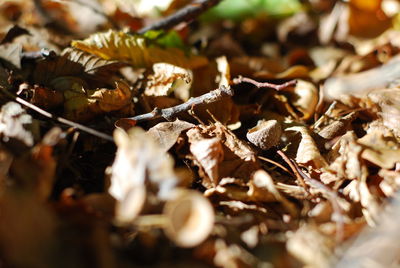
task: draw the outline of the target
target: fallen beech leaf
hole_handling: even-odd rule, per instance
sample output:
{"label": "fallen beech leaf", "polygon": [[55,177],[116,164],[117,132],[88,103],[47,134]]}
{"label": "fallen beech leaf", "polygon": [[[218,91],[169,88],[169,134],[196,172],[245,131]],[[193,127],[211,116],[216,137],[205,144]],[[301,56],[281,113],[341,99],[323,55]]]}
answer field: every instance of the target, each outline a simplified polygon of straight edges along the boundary
{"label": "fallen beech leaf", "polygon": [[[196,154],[198,150],[200,156],[211,156],[201,152],[201,146],[197,143],[202,142],[204,146],[207,142],[215,148],[213,157],[207,159],[207,173],[204,167],[198,158],[194,163],[201,168],[204,186],[208,188],[215,186],[221,178],[230,177],[243,179],[244,181],[248,181],[251,174],[259,167],[259,163],[256,160],[255,153],[250,146],[236,137],[230,130],[220,123],[218,122],[209,126],[198,126],[189,130],[187,134],[190,146],[196,143]],[[197,158],[192,151],[195,158]]]}
{"label": "fallen beech leaf", "polygon": [[[65,85],[68,79],[77,78],[90,82],[86,87],[92,89],[96,86],[102,86],[110,84],[112,81],[112,75],[122,67],[126,65],[125,63],[103,59],[97,56],[72,48],[66,48],[61,55],[54,58],[47,58],[38,62],[34,72],[34,80],[36,83],[45,85],[57,90],[62,91],[70,89],[71,85],[71,82]],[[61,80],[67,80],[64,84],[59,82]]]}
{"label": "fallen beech leaf", "polygon": [[335,137],[343,134],[347,132],[349,126],[352,122],[352,121],[356,119],[357,115],[356,111],[351,113],[339,119],[334,121],[317,133],[321,136],[326,139],[331,139]]}
{"label": "fallen beech leaf", "polygon": [[306,164],[311,165],[316,168],[322,168],[327,167],[327,162],[322,156],[314,140],[311,136],[310,133],[306,127],[298,126],[287,128],[286,127],[285,131],[295,131],[300,132],[301,136],[301,140],[297,150],[296,157],[296,162],[302,164]]}
{"label": "fallen beech leaf", "polygon": [[260,169],[255,172],[252,177],[248,184],[249,186],[249,190],[247,194],[252,198],[258,201],[263,201],[264,198],[268,198],[268,196],[272,195],[276,201],[281,202],[285,208],[290,214],[291,216],[296,217],[298,214],[297,208],[289,201],[282,195],[276,187],[270,174],[269,174],[264,170]]}
{"label": "fallen beech leaf", "polygon": [[[190,146],[190,150],[193,155],[198,163],[198,165],[202,167],[206,175],[210,180],[209,182],[203,181],[204,184],[209,184],[214,188],[219,182],[219,165],[222,161],[224,157],[224,152],[222,146],[221,140],[218,138],[211,138],[207,139],[196,140],[196,141],[192,140]],[[192,135],[192,133],[188,133],[188,135]]]}
{"label": "fallen beech leaf", "polygon": [[294,106],[298,110],[302,113],[302,119],[306,120],[310,119],[312,115],[314,115],[315,110],[319,99],[319,94],[317,88],[310,82],[303,80],[297,80],[297,83],[293,91],[293,96],[290,97],[290,101]]}
{"label": "fallen beech leaf", "polygon": [[190,123],[177,119],[172,122],[162,122],[153,127],[148,130],[148,134],[154,138],[158,143],[163,151],[167,152],[176,142],[178,138],[182,132],[196,126]]}
{"label": "fallen beech leaf", "polygon": [[365,147],[361,155],[362,158],[371,162],[383,168],[390,169],[394,167],[396,163],[400,163],[400,149],[395,139],[392,136],[392,140],[390,137],[384,137],[382,132],[376,130],[366,134],[361,138],[356,141]]}
{"label": "fallen beech leaf", "polygon": [[207,59],[199,56],[192,56],[188,57],[181,49],[173,47],[163,48],[149,45],[145,37],[138,35],[131,35],[121,32],[109,30],[108,32],[95,34],[82,41],[73,41],[72,46],[103,58],[107,60],[112,60],[129,61],[134,67],[149,67],[158,62],[164,62],[186,68],[194,68],[206,65],[207,63]]}
{"label": "fallen beech leaf", "polygon": [[145,92],[146,95],[157,96],[167,96],[173,91],[175,96],[183,101],[187,101],[189,98],[190,92],[189,92],[193,78],[192,70],[182,68],[166,63],[156,63],[152,65],[154,74],[149,76]]}
{"label": "fallen beech leaf", "polygon": [[400,88],[391,88],[393,89],[376,90],[371,92],[368,96],[372,101],[378,104],[381,109],[381,113],[379,114],[383,121],[383,124],[390,129],[400,138],[400,123],[399,125],[400,117]]}
{"label": "fallen beech leaf", "polygon": [[140,212],[145,199],[146,194],[154,190],[158,198],[164,201],[172,197],[172,191],[177,183],[178,179],[173,168],[173,161],[144,130],[137,127],[133,127],[127,133],[117,128],[114,133],[114,137],[118,148],[114,162],[109,171],[111,175],[111,185],[108,191],[117,200],[116,209],[116,219],[121,221],[122,224],[130,223]]}
{"label": "fallen beech leaf", "polygon": [[92,118],[100,114],[108,113],[109,112],[123,110],[124,108],[128,108],[127,114],[131,115],[132,111],[131,110],[133,105],[131,101],[131,93],[129,85],[122,81],[119,81],[115,83],[116,88],[114,90],[108,89],[86,90],[77,84],[70,90],[64,92],[64,96],[65,100],[64,105],[64,113],[67,118],[77,121],[84,121]]}
{"label": "fallen beech leaf", "polygon": [[219,83],[219,87],[224,86],[228,87],[231,83],[230,71],[230,67],[226,57],[224,56],[223,56],[216,59],[218,72],[219,72],[219,77],[217,77],[219,80],[218,85]]}

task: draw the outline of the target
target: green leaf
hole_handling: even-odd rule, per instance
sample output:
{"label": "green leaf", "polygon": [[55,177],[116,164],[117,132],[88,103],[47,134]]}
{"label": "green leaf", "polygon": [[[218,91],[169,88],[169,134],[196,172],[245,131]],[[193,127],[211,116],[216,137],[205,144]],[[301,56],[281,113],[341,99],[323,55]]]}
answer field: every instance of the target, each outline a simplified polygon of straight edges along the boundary
{"label": "green leaf", "polygon": [[245,0],[247,1],[239,0],[224,0],[218,5],[207,12],[202,18],[207,21],[219,20],[220,19],[242,20],[249,17],[254,17],[260,14],[265,14],[269,16],[281,17],[293,14],[301,10],[302,6],[298,0]]}

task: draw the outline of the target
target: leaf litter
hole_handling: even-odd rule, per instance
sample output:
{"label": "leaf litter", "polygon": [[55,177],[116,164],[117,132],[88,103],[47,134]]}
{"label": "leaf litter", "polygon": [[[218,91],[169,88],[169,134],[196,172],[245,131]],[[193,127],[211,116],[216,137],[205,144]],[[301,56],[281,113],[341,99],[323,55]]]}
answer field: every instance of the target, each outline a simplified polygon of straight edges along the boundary
{"label": "leaf litter", "polygon": [[361,1],[248,1],[224,0],[166,1],[165,6],[157,6],[151,1],[28,1],[8,0],[0,5],[0,260],[3,267],[167,267],[172,266],[225,267],[346,267],[350,265],[378,267],[398,266],[400,262],[396,238],[399,206],[400,173],[399,48],[399,3],[391,0]]}

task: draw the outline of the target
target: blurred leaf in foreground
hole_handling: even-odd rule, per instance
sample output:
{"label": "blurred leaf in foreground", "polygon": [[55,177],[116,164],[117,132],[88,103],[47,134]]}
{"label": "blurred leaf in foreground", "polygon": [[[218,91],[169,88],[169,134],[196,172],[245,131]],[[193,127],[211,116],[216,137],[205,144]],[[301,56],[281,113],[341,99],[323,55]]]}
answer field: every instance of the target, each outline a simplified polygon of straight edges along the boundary
{"label": "blurred leaf in foreground", "polygon": [[238,0],[224,0],[219,5],[212,9],[203,16],[205,20],[213,20],[224,19],[241,20],[249,17],[253,17],[263,13],[271,16],[275,16],[279,17],[288,15],[293,14],[301,10],[302,7],[298,0],[250,0],[246,1]]}

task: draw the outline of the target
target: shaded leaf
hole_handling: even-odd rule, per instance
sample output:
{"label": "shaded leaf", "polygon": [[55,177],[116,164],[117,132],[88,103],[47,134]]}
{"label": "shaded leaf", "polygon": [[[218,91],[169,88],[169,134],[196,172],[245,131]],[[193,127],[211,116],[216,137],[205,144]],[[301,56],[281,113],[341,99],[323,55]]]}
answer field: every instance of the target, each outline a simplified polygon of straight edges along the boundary
{"label": "shaded leaf", "polygon": [[123,81],[115,82],[116,89],[108,89],[86,90],[78,84],[73,85],[72,89],[64,92],[64,113],[67,118],[78,121],[84,121],[92,118],[100,114],[127,109],[126,114],[129,115],[132,113],[131,93],[129,86]]}

